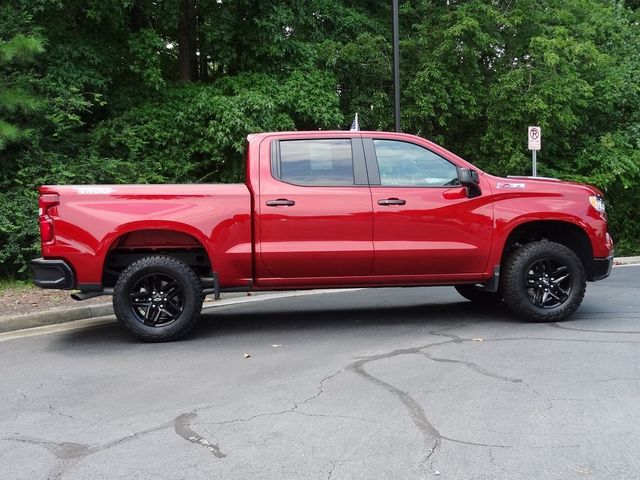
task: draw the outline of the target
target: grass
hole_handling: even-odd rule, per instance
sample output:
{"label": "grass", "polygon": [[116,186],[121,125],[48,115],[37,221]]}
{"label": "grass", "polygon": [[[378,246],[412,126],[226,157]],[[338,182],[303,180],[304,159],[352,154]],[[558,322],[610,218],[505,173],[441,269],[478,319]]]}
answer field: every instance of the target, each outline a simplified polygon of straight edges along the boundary
{"label": "grass", "polygon": [[28,289],[33,287],[33,285],[30,281],[26,280],[0,279],[0,292],[11,289],[15,290]]}

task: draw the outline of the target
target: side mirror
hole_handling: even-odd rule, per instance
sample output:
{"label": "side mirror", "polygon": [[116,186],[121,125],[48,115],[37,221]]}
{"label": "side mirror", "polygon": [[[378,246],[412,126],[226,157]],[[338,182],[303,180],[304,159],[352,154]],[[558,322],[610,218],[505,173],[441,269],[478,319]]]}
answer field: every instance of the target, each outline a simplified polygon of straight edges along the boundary
{"label": "side mirror", "polygon": [[467,187],[467,194],[468,198],[473,198],[481,195],[481,190],[479,186],[480,181],[477,171],[467,168],[458,168],[458,173],[460,184]]}

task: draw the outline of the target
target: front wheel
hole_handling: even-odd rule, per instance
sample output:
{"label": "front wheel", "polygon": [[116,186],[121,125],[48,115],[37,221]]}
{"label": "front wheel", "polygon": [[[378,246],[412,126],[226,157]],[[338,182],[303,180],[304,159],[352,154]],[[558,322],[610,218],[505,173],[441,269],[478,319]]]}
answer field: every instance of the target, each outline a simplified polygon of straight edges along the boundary
{"label": "front wheel", "polygon": [[125,269],[118,279],[114,290],[113,301],[114,311],[120,323],[136,337],[141,340],[151,342],[171,341],[180,338],[192,329],[198,321],[204,297],[200,280],[189,266],[177,258],[168,256],[149,256],[135,262]]}
{"label": "front wheel", "polygon": [[582,302],[586,289],[586,275],[582,263],[576,254],[564,245],[546,240],[541,240],[524,245],[513,252],[508,258],[504,267],[503,284],[503,297],[506,304],[515,314],[527,320],[539,322],[550,322],[562,320],[573,314]]}

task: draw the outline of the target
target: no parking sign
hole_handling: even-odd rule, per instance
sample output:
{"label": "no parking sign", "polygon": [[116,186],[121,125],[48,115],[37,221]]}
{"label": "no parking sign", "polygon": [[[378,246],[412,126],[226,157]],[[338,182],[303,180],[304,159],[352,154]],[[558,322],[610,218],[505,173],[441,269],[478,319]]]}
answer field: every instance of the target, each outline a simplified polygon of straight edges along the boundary
{"label": "no parking sign", "polygon": [[541,149],[541,128],[538,126],[528,126],[528,149],[537,151]]}
{"label": "no parking sign", "polygon": [[537,162],[536,155],[537,151],[541,150],[541,136],[542,138],[541,129],[539,126],[528,126],[528,149],[532,151],[532,174],[534,177],[537,176]]}

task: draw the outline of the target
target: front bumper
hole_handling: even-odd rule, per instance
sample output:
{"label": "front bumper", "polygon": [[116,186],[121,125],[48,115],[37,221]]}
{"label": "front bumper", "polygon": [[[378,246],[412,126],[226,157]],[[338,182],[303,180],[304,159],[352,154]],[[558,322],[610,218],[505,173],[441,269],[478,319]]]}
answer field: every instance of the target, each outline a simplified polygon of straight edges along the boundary
{"label": "front bumper", "polygon": [[38,258],[31,261],[31,266],[33,273],[33,281],[35,285],[41,288],[56,289],[72,289],[75,285],[75,276],[72,269],[67,262],[63,260],[59,260]]}
{"label": "front bumper", "polygon": [[613,265],[613,258],[614,260],[613,254],[608,257],[604,258],[594,258],[592,262],[590,271],[591,273],[589,280],[591,281],[595,281],[603,279],[609,276]]}

